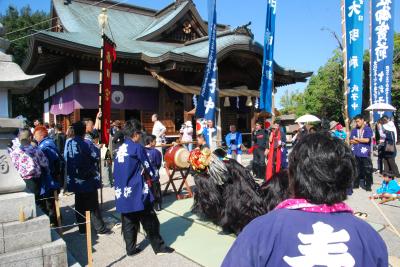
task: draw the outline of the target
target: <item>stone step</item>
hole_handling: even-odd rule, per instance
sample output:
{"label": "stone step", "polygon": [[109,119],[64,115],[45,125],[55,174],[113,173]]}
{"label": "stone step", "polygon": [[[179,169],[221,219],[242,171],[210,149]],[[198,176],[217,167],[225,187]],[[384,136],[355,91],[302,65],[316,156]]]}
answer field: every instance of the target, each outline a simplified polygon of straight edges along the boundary
{"label": "stone step", "polygon": [[19,193],[0,194],[0,223],[10,222],[19,220],[19,214],[21,208],[23,210],[26,218],[32,218],[36,217],[36,208],[34,196],[32,193],[22,192],[17,192]]}
{"label": "stone step", "polygon": [[0,254],[0,267],[15,267],[20,266],[41,267],[45,266],[64,267],[68,266],[67,259],[67,251],[65,242],[58,236],[55,240],[49,243],[28,248],[4,254]]}
{"label": "stone step", "polygon": [[6,254],[11,252],[16,251],[23,249],[42,245],[51,242],[50,227],[49,219],[47,215],[41,214],[40,216],[30,219],[22,223],[18,221],[3,223],[0,224],[0,255],[6,253]]}

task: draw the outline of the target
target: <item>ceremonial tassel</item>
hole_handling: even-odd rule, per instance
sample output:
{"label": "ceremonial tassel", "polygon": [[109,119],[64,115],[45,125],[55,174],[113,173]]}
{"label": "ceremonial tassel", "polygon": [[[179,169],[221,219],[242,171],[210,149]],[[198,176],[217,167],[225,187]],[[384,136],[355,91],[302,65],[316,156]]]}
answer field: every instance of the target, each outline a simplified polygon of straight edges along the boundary
{"label": "ceremonial tassel", "polygon": [[240,107],[240,98],[238,95],[236,98],[236,108],[239,109]]}
{"label": "ceremonial tassel", "polygon": [[225,97],[224,102],[224,107],[230,107],[230,104],[229,97]]}
{"label": "ceremonial tassel", "polygon": [[252,102],[251,96],[247,96],[246,105],[247,106],[249,107],[253,105]]}
{"label": "ceremonial tassel", "polygon": [[193,95],[193,99],[192,97],[193,101],[193,105],[196,109],[197,105],[197,99],[196,95]]}

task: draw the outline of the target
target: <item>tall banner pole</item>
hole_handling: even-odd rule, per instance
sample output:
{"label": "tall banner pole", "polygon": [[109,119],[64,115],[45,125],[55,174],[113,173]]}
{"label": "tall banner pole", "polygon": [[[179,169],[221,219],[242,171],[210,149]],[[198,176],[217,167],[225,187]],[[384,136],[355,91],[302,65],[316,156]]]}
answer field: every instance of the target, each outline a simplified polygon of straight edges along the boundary
{"label": "tall banner pole", "polygon": [[[386,0],[374,0],[371,4],[371,43],[370,66],[371,78],[370,82],[371,90],[371,96],[372,104],[379,103],[384,103],[391,104],[391,91],[393,70],[394,38],[394,10],[396,1]],[[390,117],[394,116],[392,112],[374,112],[374,122],[384,115]]]}
{"label": "tall banner pole", "polygon": [[345,114],[345,119],[347,131],[349,131],[350,120],[357,115],[362,114],[363,110],[362,109],[363,105],[362,101],[363,97],[363,56],[364,50],[363,46],[364,18],[364,0],[344,0],[342,3],[342,13],[343,49],[344,71],[344,92],[345,106],[344,110]]}
{"label": "tall banner pole", "polygon": [[267,5],[266,24],[265,29],[264,44],[263,59],[262,70],[262,74],[260,88],[260,109],[265,111],[271,114],[274,112],[272,108],[273,103],[274,77],[274,58],[275,26],[276,10],[277,0],[268,0]]}
{"label": "tall banner pole", "polygon": [[[112,67],[113,63],[116,59],[116,55],[115,46],[114,42],[107,37],[105,33],[105,27],[107,23],[108,18],[106,14],[106,9],[103,7],[102,12],[98,17],[98,20],[101,27],[102,47],[101,46],[100,59],[99,98],[99,110],[102,113],[100,127],[100,140],[102,145],[108,145],[110,136],[109,131],[110,131],[111,109],[112,78]],[[99,163],[101,188],[100,195],[100,202],[103,203],[103,195],[102,188],[103,190],[102,176],[101,151],[100,153],[100,161]]]}
{"label": "tall banner pole", "polygon": [[[372,86],[373,88],[371,81],[372,83],[372,59],[371,61],[372,53],[372,0],[370,0],[369,3],[369,47],[370,60],[369,63],[369,91],[370,95],[369,100],[369,105],[372,105],[373,101],[372,100],[372,93],[373,95]],[[370,122],[372,123],[376,122],[374,120],[373,111],[371,111],[369,112],[370,118]],[[373,145],[371,141],[371,149]]]}
{"label": "tall banner pole", "polygon": [[[99,92],[98,107],[99,105],[98,111],[99,113],[102,109],[102,102],[103,80],[103,61],[104,40],[103,35],[104,37],[104,31],[107,19],[106,11],[104,8],[98,18],[100,26],[101,26],[101,35],[102,43],[100,51],[100,59],[99,86]],[[102,173],[101,154],[101,149],[100,151],[100,155],[98,164],[99,168],[100,182],[100,202],[101,208],[103,205],[103,183],[102,179],[103,177]],[[102,123],[103,125],[102,121],[99,126],[101,128],[99,129],[98,129],[101,134],[102,130]],[[101,119],[102,120],[103,120],[103,115]],[[100,23],[100,20],[104,20],[102,21]],[[102,141],[101,138],[100,141]]]}
{"label": "tall banner pole", "polygon": [[342,36],[343,52],[342,50],[343,58],[343,83],[344,107],[343,112],[345,123],[346,131],[347,133],[346,142],[349,143],[350,129],[350,125],[348,113],[348,103],[347,94],[348,90],[347,73],[347,55],[346,34],[346,17],[345,4],[345,0],[341,0],[341,12],[342,18],[341,22],[342,30]]}
{"label": "tall banner pole", "polygon": [[212,120],[217,126],[217,138],[221,143],[221,126],[219,98],[218,73],[217,60],[217,46],[216,41],[217,35],[216,0],[208,0],[208,28],[209,46],[208,61],[205,70],[204,77],[196,107],[196,118],[199,119]]}

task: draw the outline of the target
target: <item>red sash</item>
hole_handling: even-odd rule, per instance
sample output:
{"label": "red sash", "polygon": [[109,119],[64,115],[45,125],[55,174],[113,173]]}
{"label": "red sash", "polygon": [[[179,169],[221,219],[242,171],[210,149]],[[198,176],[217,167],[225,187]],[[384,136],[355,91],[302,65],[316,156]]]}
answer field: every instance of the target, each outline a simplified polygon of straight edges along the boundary
{"label": "red sash", "polygon": [[271,140],[270,145],[270,149],[268,154],[268,158],[266,174],[266,181],[269,181],[275,174],[280,172],[281,166],[281,146],[279,145],[279,141],[281,141],[281,132],[279,128],[278,129],[272,132]]}

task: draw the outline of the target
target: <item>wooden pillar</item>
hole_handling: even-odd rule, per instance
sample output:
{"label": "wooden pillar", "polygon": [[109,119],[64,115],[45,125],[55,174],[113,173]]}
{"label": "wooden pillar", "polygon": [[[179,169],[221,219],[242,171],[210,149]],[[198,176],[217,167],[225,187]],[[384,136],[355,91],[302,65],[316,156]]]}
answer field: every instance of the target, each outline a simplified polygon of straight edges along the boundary
{"label": "wooden pillar", "polygon": [[72,123],[79,121],[80,121],[80,109],[75,109],[73,113],[73,121]]}
{"label": "wooden pillar", "polygon": [[348,111],[348,86],[347,67],[348,69],[347,62],[347,55],[346,34],[346,23],[345,18],[346,14],[345,5],[345,1],[341,0],[341,11],[342,19],[341,21],[342,29],[343,59],[344,78],[343,79],[344,83],[343,84],[344,106],[343,115],[345,122],[346,131],[347,135],[346,141],[349,145],[350,138],[349,140],[350,134],[350,123]]}
{"label": "wooden pillar", "polygon": [[120,120],[125,121],[126,119],[130,119],[129,118],[125,118],[125,110],[119,110],[119,120],[122,121]]}
{"label": "wooden pillar", "polygon": [[159,90],[159,98],[158,109],[157,111],[160,118],[158,119],[163,119],[165,118],[166,106],[167,98],[167,94],[166,89],[164,85],[160,85]]}

